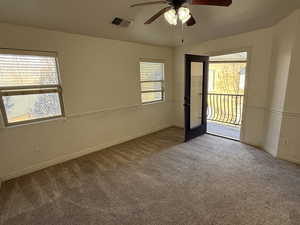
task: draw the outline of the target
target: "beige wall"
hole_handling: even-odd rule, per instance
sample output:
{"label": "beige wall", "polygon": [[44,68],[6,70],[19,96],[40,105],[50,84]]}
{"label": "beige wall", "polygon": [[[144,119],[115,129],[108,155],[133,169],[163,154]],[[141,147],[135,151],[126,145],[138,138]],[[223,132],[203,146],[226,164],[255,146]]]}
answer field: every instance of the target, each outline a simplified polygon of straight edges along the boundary
{"label": "beige wall", "polygon": [[266,150],[274,156],[277,156],[278,152],[279,142],[284,109],[285,99],[287,90],[287,86],[290,69],[290,65],[294,46],[296,30],[295,28],[296,24],[297,13],[295,13],[290,16],[286,18],[273,27],[273,42],[271,63],[270,70],[269,90],[268,97],[268,101],[266,113],[267,114],[265,122],[265,136],[264,149]]}
{"label": "beige wall", "polygon": [[279,158],[298,163],[300,164],[300,134],[299,130],[300,124],[300,102],[299,98],[300,94],[300,51],[300,9],[289,18],[294,20],[290,22],[293,24],[294,38],[292,51],[291,56],[290,65],[285,97],[284,108],[282,115],[282,121],[280,137],[279,141],[278,154]]}
{"label": "beige wall", "polygon": [[206,42],[198,45],[178,47],[175,51],[174,64],[174,98],[176,115],[175,122],[177,126],[183,126],[183,120],[184,116],[183,109],[184,81],[184,54],[209,55],[223,54],[235,51],[249,51],[249,58],[247,79],[246,107],[245,112],[246,112],[243,123],[244,128],[242,138],[243,142],[253,145],[262,147],[264,127],[265,108],[267,99],[267,91],[270,62],[272,46],[272,29],[265,29],[252,32]]}
{"label": "beige wall", "polygon": [[[58,52],[61,74],[66,114],[66,120],[62,119],[17,127],[0,129],[0,178],[6,179],[23,174],[94,151],[167,127],[172,125],[172,83],[172,62],[173,52],[171,48],[158,47],[71,34],[5,24],[0,24],[0,48],[8,48],[47,51],[54,51]],[[141,106],[139,88],[139,58],[145,58],[165,60],[166,64],[166,102],[160,103]]]}

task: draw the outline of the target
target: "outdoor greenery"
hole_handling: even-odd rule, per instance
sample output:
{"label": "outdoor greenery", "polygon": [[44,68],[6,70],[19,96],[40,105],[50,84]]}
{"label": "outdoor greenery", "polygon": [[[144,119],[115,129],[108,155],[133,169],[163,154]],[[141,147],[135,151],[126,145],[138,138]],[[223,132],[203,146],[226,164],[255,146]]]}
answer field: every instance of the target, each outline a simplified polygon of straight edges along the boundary
{"label": "outdoor greenery", "polygon": [[227,94],[239,94],[243,95],[244,93],[244,84],[245,79],[246,63],[210,63],[209,70],[209,86],[210,90],[209,91],[210,93]]}
{"label": "outdoor greenery", "polygon": [[243,110],[244,99],[246,63],[232,63],[211,63],[209,69],[209,84],[208,107],[208,119],[213,121],[217,121],[226,124],[241,125]]}

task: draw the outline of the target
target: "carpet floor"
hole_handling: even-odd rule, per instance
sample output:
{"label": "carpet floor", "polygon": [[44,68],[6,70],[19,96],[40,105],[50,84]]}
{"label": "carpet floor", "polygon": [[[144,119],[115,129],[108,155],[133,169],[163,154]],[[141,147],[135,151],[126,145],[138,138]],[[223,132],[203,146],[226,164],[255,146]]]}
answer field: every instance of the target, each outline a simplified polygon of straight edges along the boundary
{"label": "carpet floor", "polygon": [[175,128],[171,128],[58,165],[4,183],[0,192],[0,225],[90,225],[94,224],[105,225],[116,224],[127,225],[195,225],[300,225],[300,166],[275,159],[264,152],[240,143],[208,135],[203,136],[186,143],[182,143],[182,130]]}

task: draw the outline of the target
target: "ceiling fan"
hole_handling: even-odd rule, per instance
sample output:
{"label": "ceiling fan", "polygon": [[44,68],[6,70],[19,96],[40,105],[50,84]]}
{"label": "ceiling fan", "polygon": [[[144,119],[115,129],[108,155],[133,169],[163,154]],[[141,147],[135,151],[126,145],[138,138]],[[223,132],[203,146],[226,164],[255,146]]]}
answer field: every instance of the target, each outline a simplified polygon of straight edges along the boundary
{"label": "ceiling fan", "polygon": [[168,4],[168,6],[164,8],[157,13],[144,23],[146,24],[150,24],[160,17],[162,14],[170,25],[177,25],[178,19],[182,22],[182,24],[186,23],[187,26],[192,26],[197,23],[195,19],[192,15],[188,7],[182,6],[187,3],[191,5],[204,5],[219,6],[223,6],[227,7],[231,5],[232,4],[232,0],[160,0],[162,1],[157,1],[141,3],[131,5],[131,7],[134,7],[150,5],[163,4]]}

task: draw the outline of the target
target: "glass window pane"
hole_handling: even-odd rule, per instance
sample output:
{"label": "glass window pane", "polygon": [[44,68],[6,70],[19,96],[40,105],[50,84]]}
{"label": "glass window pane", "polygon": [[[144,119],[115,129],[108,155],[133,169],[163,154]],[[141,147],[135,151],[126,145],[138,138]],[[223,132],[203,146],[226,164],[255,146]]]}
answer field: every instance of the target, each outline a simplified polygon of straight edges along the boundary
{"label": "glass window pane", "polygon": [[[210,70],[215,72],[209,74],[209,80],[214,80],[214,84],[213,89],[208,90],[210,93],[225,94],[244,94],[246,69],[247,64],[245,63],[236,63],[230,62],[232,63],[225,62],[227,63],[213,63],[209,64]],[[211,76],[214,75],[214,77]]]}
{"label": "glass window pane", "polygon": [[46,94],[37,94],[21,95],[7,96],[3,96],[3,100],[6,113],[7,117],[9,123],[13,123],[31,120],[39,119],[43,118],[61,116],[62,114],[60,104],[59,93],[48,93]]}
{"label": "glass window pane", "polygon": [[142,102],[145,103],[159,101],[163,100],[162,97],[162,95],[163,97],[162,92],[153,92],[149,93],[142,93]]}
{"label": "glass window pane", "polygon": [[0,87],[23,86],[46,85],[58,85],[58,75],[56,61],[55,57],[40,56],[20,55],[4,54],[0,54]]}
{"label": "glass window pane", "polygon": [[191,88],[190,109],[190,128],[192,129],[202,125],[202,114],[203,94],[203,72],[204,66],[203,62],[192,62],[191,65]]}
{"label": "glass window pane", "polygon": [[141,81],[150,81],[163,80],[164,78],[164,64],[162,63],[143,62],[140,62],[140,69],[141,77]]}
{"label": "glass window pane", "polygon": [[146,83],[141,83],[141,90],[144,91],[157,91],[162,90],[162,82],[144,82]]}
{"label": "glass window pane", "polygon": [[238,53],[223,55],[210,57],[210,61],[247,61],[247,52],[242,52]]}

